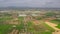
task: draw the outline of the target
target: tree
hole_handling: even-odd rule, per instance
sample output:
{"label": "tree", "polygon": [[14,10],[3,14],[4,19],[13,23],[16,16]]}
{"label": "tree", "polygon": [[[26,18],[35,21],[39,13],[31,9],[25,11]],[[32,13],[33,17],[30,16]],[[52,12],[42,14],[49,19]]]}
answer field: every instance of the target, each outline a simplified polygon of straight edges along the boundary
{"label": "tree", "polygon": [[48,17],[55,17],[57,15],[53,12],[49,12],[45,14],[47,18]]}

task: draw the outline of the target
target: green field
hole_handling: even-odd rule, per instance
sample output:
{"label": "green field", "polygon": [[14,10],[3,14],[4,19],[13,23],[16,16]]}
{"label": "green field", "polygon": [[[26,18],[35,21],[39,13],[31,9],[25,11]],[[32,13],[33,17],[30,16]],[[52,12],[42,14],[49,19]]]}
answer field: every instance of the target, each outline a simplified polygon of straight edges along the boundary
{"label": "green field", "polygon": [[49,21],[58,25],[59,26],[55,26],[60,29],[60,20],[58,19],[53,20]]}
{"label": "green field", "polygon": [[0,23],[0,34],[8,34],[8,32],[10,32],[12,28],[12,25],[3,24],[1,25]]}
{"label": "green field", "polygon": [[53,19],[55,20],[51,20],[50,22],[58,24],[60,24],[60,20],[58,19]]}

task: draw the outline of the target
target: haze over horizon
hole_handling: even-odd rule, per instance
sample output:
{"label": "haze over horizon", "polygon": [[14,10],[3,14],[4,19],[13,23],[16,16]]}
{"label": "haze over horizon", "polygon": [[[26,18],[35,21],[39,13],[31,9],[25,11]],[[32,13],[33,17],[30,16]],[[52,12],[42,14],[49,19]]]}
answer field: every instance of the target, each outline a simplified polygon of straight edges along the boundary
{"label": "haze over horizon", "polygon": [[45,8],[43,7],[54,8],[60,8],[60,0],[0,0],[0,7],[7,7],[11,6],[20,7],[42,7]]}

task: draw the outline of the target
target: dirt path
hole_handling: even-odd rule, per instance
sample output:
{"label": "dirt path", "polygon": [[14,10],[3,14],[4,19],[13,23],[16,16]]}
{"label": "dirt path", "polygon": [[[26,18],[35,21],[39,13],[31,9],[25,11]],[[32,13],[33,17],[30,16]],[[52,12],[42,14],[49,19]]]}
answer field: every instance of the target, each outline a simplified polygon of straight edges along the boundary
{"label": "dirt path", "polygon": [[15,30],[14,28],[10,34],[14,34]]}
{"label": "dirt path", "polygon": [[11,26],[13,27],[13,30],[9,33],[12,34],[18,34],[19,31],[16,29],[16,25]]}
{"label": "dirt path", "polygon": [[10,34],[18,34],[18,30],[15,29],[14,28]]}
{"label": "dirt path", "polygon": [[56,28],[57,24],[52,23],[48,22],[44,22],[47,24],[51,27],[56,30],[60,30],[60,29]]}
{"label": "dirt path", "polygon": [[16,30],[14,34],[18,34],[18,30]]}
{"label": "dirt path", "polygon": [[[54,29],[55,29],[55,32],[52,32],[52,34],[60,34],[60,29],[55,27],[57,26],[57,24],[51,23],[47,21],[45,23]],[[37,20],[36,20],[32,22],[37,25],[41,23]]]}
{"label": "dirt path", "polygon": [[[47,21],[45,23],[51,27],[56,30],[60,30],[59,28],[57,28],[55,27],[59,25],[52,23],[51,23]],[[37,20],[33,21],[34,24],[39,24],[41,23]]]}
{"label": "dirt path", "polygon": [[60,31],[56,32],[51,33],[53,34],[60,34]]}
{"label": "dirt path", "polygon": [[51,33],[54,34],[60,34],[60,29],[56,28],[57,27],[54,27],[58,25],[53,23],[48,22],[44,22],[47,24],[54,29],[55,29],[55,32]]}

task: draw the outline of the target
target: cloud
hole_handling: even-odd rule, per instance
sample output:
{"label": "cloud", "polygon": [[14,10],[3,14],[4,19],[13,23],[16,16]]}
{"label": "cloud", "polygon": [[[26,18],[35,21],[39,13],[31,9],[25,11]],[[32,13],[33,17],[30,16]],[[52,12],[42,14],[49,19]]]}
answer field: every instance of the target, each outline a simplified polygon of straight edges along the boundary
{"label": "cloud", "polygon": [[4,7],[11,6],[19,6],[19,7],[23,6],[36,7],[60,7],[60,0],[0,0],[0,7]]}

